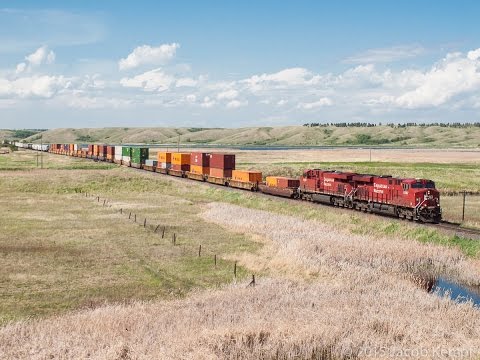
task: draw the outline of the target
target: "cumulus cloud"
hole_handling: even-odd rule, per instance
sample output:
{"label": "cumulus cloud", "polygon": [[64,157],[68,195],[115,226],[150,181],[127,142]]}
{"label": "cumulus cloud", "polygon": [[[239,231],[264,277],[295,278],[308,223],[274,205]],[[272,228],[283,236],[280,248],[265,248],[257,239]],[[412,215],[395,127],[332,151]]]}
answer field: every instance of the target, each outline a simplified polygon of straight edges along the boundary
{"label": "cumulus cloud", "polygon": [[170,44],[163,44],[157,47],[154,47],[147,45],[140,46],[135,48],[127,57],[120,60],[118,64],[120,70],[126,70],[130,69],[135,68],[142,65],[161,65],[172,59],[175,56],[177,49],[181,46],[177,43],[172,43]]}
{"label": "cumulus cloud", "polygon": [[316,75],[304,68],[288,68],[275,73],[256,75],[242,81],[253,92],[258,92],[264,90],[282,89],[283,88],[294,87],[309,86],[318,84],[322,78],[318,75]]}
{"label": "cumulus cloud", "polygon": [[199,105],[203,108],[210,108],[214,106],[215,105],[215,101],[210,98],[211,97],[206,96],[205,98],[204,96],[203,102]]}
{"label": "cumulus cloud", "polygon": [[233,101],[229,101],[226,105],[227,108],[232,109],[238,108],[241,107],[248,105],[248,101],[247,101],[231,100]]}
{"label": "cumulus cloud", "polygon": [[49,50],[47,46],[42,46],[36,50],[32,53],[26,56],[25,57],[26,62],[22,62],[16,65],[16,74],[20,74],[26,71],[30,71],[32,68],[37,67],[44,64],[50,64],[54,63],[56,57],[55,53],[51,50]]}
{"label": "cumulus cloud", "polygon": [[435,65],[428,71],[421,73],[411,73],[411,75],[417,78],[418,85],[412,90],[406,92],[399,96],[395,100],[395,104],[401,107],[414,108],[437,106],[445,103],[454,97],[461,94],[466,94],[480,90],[480,49],[468,52],[467,57],[460,53],[448,54],[442,61]]}
{"label": "cumulus cloud", "polygon": [[197,80],[190,78],[180,78],[176,80],[176,87],[193,87],[197,86],[198,82]]}
{"label": "cumulus cloud", "polygon": [[239,94],[239,93],[237,90],[231,89],[229,90],[228,90],[221,92],[217,95],[217,99],[221,99],[220,100],[224,99],[231,100],[236,98]]}
{"label": "cumulus cloud", "polygon": [[185,99],[186,99],[187,102],[193,103],[195,102],[197,98],[195,94],[190,94],[188,95],[187,95]]}
{"label": "cumulus cloud", "polygon": [[32,65],[39,65],[43,63],[50,64],[54,62],[55,60],[55,54],[52,50],[48,50],[47,46],[43,46],[39,48],[36,51],[29,55],[24,58]]}
{"label": "cumulus cloud", "polygon": [[323,97],[318,100],[313,102],[306,102],[298,104],[298,108],[306,110],[310,110],[313,109],[327,106],[331,106],[333,103],[333,101],[327,97]]}
{"label": "cumulus cloud", "polygon": [[7,96],[13,96],[23,98],[39,97],[42,98],[50,98],[61,90],[69,87],[70,81],[62,76],[53,76],[41,75],[43,76],[35,75],[37,76],[22,77],[14,80],[0,79],[0,95]]}
{"label": "cumulus cloud", "polygon": [[168,90],[175,81],[174,77],[163,72],[161,68],[158,68],[130,78],[125,77],[120,80],[120,84],[125,87],[132,88],[140,88],[146,91],[157,91],[162,92]]}

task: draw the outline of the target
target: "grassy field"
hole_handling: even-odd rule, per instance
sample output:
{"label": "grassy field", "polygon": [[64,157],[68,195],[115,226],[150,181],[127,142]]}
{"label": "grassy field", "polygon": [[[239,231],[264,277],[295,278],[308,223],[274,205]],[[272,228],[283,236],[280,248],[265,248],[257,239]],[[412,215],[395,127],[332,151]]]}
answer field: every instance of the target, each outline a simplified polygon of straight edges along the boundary
{"label": "grassy field", "polygon": [[[35,152],[21,151],[0,156],[0,208],[2,212],[0,251],[3,266],[0,271],[0,344],[0,358],[178,358],[178,353],[193,358],[305,358],[320,354],[327,359],[351,357],[367,358],[367,352],[380,349],[469,348],[473,356],[480,353],[480,312],[470,304],[458,304],[425,292],[418,285],[418,276],[442,274],[471,285],[480,285],[480,242],[460,238],[414,224],[336,208],[287,201],[126,168],[56,155],[45,154],[43,170],[37,169]],[[253,272],[257,277],[257,287],[246,287]],[[153,232],[157,225],[166,226],[166,236]],[[238,284],[233,284],[233,268],[238,263]],[[173,232],[176,236],[176,246],[172,244]],[[200,243],[202,257],[197,257]],[[214,267],[214,254],[219,259]]]}
{"label": "grassy field", "polygon": [[[369,128],[353,127],[323,127],[284,126],[280,127],[222,128],[96,128],[75,129],[69,128],[48,130],[42,133],[44,142],[61,143],[119,143],[178,144],[176,143],[198,145],[206,144],[219,145],[244,145],[261,146],[268,145],[299,146],[377,146],[445,148],[459,147],[464,148],[480,148],[480,127],[457,128],[435,127],[420,127],[392,128],[388,126],[378,126]],[[38,134],[27,139],[27,141],[39,141]]]}
{"label": "grassy field", "polygon": [[[161,180],[150,183],[137,177],[128,170],[110,166],[110,170],[103,170],[106,165],[63,157],[47,155],[46,170],[34,170],[0,171],[2,222],[0,237],[0,254],[2,258],[1,282],[0,322],[36,315],[43,315],[86,306],[96,306],[106,301],[120,302],[141,299],[182,296],[192,289],[218,285],[233,280],[233,262],[223,260],[226,255],[238,251],[255,250],[258,245],[239,236],[233,236],[217,226],[202,221],[197,215],[201,210],[202,202],[189,201],[178,195],[171,195],[172,184]],[[3,157],[0,169],[26,168],[32,153],[15,153],[8,162]],[[81,190],[115,198],[107,203],[113,207],[103,207],[104,196],[100,202],[76,192]],[[150,226],[162,225],[155,235]],[[238,278],[245,276],[244,270],[239,267]],[[198,246],[202,244],[202,257],[198,258]],[[214,268],[214,254],[218,255],[217,268]],[[172,237],[175,232],[177,245],[172,246]],[[166,229],[165,238],[160,237],[164,225]],[[142,228],[147,217],[147,229]],[[137,217],[137,225],[133,221],[135,213]],[[131,211],[133,220],[127,219]]]}

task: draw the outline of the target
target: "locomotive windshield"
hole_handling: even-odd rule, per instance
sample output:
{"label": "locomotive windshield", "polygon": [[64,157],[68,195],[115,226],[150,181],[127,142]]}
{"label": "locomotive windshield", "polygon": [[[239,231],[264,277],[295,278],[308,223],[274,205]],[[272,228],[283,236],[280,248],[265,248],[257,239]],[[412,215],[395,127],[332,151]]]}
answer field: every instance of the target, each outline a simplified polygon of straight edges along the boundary
{"label": "locomotive windshield", "polygon": [[425,183],[419,182],[418,182],[411,184],[411,187],[414,188],[427,188],[431,189],[435,188],[435,183],[432,181],[426,181]]}

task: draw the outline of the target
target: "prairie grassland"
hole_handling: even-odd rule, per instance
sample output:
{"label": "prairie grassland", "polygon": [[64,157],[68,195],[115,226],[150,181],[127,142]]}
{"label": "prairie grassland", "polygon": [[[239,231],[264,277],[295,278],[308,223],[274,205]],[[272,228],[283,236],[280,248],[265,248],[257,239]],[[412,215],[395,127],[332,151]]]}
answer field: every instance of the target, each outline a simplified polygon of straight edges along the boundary
{"label": "prairie grassland", "polygon": [[75,170],[88,169],[110,169],[118,166],[108,163],[102,162],[86,161],[85,159],[66,156],[47,153],[44,153],[20,149],[10,154],[0,155],[0,171],[11,171],[35,169],[41,167],[41,157],[43,157],[43,169],[50,169]]}
{"label": "prairie grassland", "polygon": [[[14,319],[55,313],[86,306],[95,306],[107,302],[127,302],[135,299],[170,298],[184,295],[193,289],[219,285],[233,280],[233,263],[223,259],[226,254],[244,251],[253,251],[259,246],[239,235],[233,235],[216,226],[202,221],[197,215],[201,210],[200,204],[168,193],[173,184],[160,180],[143,189],[144,182],[135,180],[135,174],[129,175],[130,170],[118,169],[112,170],[54,170],[0,171],[0,207],[2,211],[0,239],[0,255],[2,262],[0,273],[0,323]],[[104,195],[99,203],[92,197],[87,198],[76,192],[82,189],[92,189],[108,187],[104,194],[111,198],[107,208],[103,206]],[[247,274],[240,266],[237,273],[239,279]],[[162,225],[155,235],[151,226]],[[202,257],[198,258],[198,246],[202,244]],[[148,229],[143,228],[143,218],[147,218]],[[165,239],[160,236],[164,225],[166,229]],[[176,246],[171,245],[174,232],[176,236]],[[218,257],[216,269],[213,258],[215,253]],[[136,213],[138,224],[132,223]],[[131,211],[132,220],[127,219]],[[71,164],[64,164],[69,169]]]}
{"label": "prairie grassland", "polygon": [[445,219],[453,222],[462,223],[463,226],[473,228],[480,228],[480,195],[466,195],[465,208],[465,217],[463,222],[462,222],[463,200],[463,195],[457,195],[453,196],[444,196],[441,198],[443,217]]}
{"label": "prairie grassland", "polygon": [[[206,358],[325,358],[394,358],[399,351],[413,351],[412,358],[445,358],[445,352],[452,358],[475,358],[480,354],[480,311],[469,303],[459,304],[426,292],[418,287],[419,275],[440,273],[469,284],[480,284],[480,242],[457,238],[430,228],[340,209],[282,200],[119,167],[98,170],[72,169],[74,159],[51,155],[52,169],[0,171],[0,208],[2,212],[0,251],[3,266],[0,272],[1,299],[0,358]],[[146,216],[149,224],[167,225],[167,235],[165,239],[140,225]],[[238,261],[240,283],[231,285],[233,261]],[[247,287],[247,275],[257,274],[257,287]],[[109,200],[106,207],[84,192]],[[136,213],[140,224],[129,221],[126,212]],[[173,231],[177,234],[177,247],[170,244]],[[216,270],[213,265],[213,254],[220,255]],[[202,244],[202,258],[197,257],[198,244]],[[36,318],[12,322],[32,316]],[[13,154],[12,159],[24,154]]]}
{"label": "prairie grassland", "polygon": [[[13,323],[0,329],[0,342],[6,345],[0,355],[9,358],[44,358],[61,356],[67,358],[185,358],[204,359],[221,358],[238,359],[279,358],[344,359],[395,358],[404,353],[410,358],[429,358],[472,359],[480,355],[480,311],[469,303],[459,304],[421,290],[408,276],[409,272],[427,267],[438,267],[477,282],[480,277],[479,265],[453,249],[404,241],[402,247],[386,239],[381,240],[364,237],[351,237],[346,233],[321,224],[225,204],[208,204],[202,217],[235,232],[261,238],[266,245],[260,254],[244,257],[245,267],[263,267],[272,277],[257,279],[256,287],[246,287],[247,283],[228,286],[222,290],[212,290],[195,294],[180,300],[108,306],[51,319]],[[297,280],[285,280],[285,273],[297,275]],[[309,276],[298,276],[302,271]]]}

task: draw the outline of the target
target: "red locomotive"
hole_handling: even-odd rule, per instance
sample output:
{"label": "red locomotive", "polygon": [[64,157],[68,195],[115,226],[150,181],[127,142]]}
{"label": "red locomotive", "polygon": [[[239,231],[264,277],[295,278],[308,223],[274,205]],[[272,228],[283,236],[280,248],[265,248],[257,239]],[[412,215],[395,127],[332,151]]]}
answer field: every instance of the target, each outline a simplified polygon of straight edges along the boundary
{"label": "red locomotive", "polygon": [[371,212],[386,214],[412,220],[436,223],[441,220],[441,211],[438,192],[433,181],[424,179],[409,179],[395,178],[391,176],[378,176],[345,172],[327,171],[317,169],[305,170],[300,180],[300,185],[297,196],[306,200]]}

